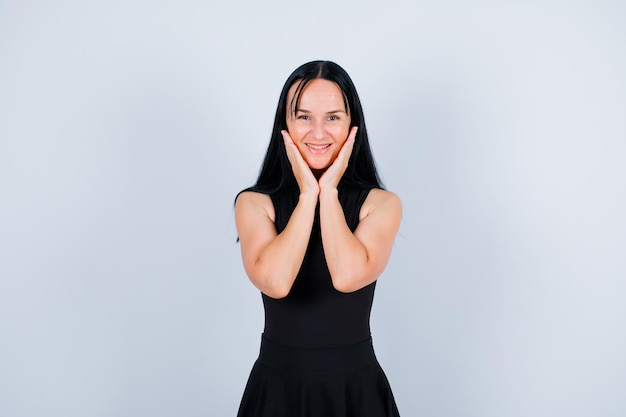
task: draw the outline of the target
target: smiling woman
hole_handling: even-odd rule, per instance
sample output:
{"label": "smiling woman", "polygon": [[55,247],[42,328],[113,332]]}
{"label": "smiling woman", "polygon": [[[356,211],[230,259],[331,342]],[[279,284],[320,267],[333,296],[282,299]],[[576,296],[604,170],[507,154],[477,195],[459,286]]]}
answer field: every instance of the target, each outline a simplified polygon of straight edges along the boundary
{"label": "smiling woman", "polygon": [[290,88],[289,95],[290,106],[287,117],[287,126],[291,139],[313,172],[318,176],[335,160],[341,148],[347,139],[351,121],[349,110],[345,104],[343,93],[334,82],[323,79],[314,79],[300,90],[299,102],[295,103],[296,93],[303,82],[295,84]]}
{"label": "smiling woman", "polygon": [[272,135],[263,166],[256,184],[238,194],[235,205],[235,216],[244,267],[251,282],[261,291],[265,309],[265,324],[260,353],[249,378],[239,410],[238,417],[382,417],[399,415],[390,386],[374,354],[369,323],[376,282],[388,262],[401,217],[401,202],[395,194],[382,189],[371,153],[359,98],[347,73],[334,62],[314,61],[299,67],[287,80],[280,96]]}

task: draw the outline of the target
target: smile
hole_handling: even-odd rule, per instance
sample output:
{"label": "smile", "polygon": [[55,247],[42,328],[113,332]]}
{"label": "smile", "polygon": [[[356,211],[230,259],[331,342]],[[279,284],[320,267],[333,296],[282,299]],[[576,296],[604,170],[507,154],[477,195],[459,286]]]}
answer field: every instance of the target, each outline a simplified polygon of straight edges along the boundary
{"label": "smile", "polygon": [[306,144],[306,145],[309,149],[315,153],[322,153],[326,150],[331,146],[331,144],[321,145]]}

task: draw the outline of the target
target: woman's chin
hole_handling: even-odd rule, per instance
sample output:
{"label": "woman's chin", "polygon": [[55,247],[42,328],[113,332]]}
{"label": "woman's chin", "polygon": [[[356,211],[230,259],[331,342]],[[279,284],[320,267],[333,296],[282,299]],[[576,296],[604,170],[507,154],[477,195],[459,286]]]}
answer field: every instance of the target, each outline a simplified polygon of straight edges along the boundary
{"label": "woman's chin", "polygon": [[312,161],[307,164],[312,171],[316,171],[325,170],[332,164],[328,163],[321,163],[317,161]]}
{"label": "woman's chin", "polygon": [[316,159],[311,160],[311,159],[307,160],[307,164],[312,171],[324,171],[331,166],[335,159],[331,160],[325,158],[324,160],[314,160]]}

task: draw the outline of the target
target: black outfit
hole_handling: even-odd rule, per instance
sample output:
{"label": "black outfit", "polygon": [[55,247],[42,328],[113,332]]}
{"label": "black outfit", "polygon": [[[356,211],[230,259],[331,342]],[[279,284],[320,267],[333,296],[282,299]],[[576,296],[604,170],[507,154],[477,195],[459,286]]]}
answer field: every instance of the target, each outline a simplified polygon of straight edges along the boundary
{"label": "black outfit", "polygon": [[[369,320],[376,282],[352,293],[342,293],[334,289],[323,251],[318,206],[308,247],[299,272],[288,296],[281,299],[274,299],[262,294],[265,311],[265,325],[259,357],[252,370],[240,406],[238,417],[394,417],[399,416],[390,386],[374,354],[370,332]],[[349,228],[354,231],[358,225],[360,209],[370,190],[339,186],[339,198]],[[278,234],[284,229],[298,201],[298,189],[271,196],[275,211],[275,224]]]}

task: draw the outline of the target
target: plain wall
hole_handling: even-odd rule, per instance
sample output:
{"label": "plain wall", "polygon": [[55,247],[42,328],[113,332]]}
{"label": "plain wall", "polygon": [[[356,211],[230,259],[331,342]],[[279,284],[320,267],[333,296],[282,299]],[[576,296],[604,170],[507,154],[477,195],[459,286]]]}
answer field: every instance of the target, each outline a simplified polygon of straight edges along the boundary
{"label": "plain wall", "polygon": [[378,284],[372,316],[373,341],[403,416],[480,417],[626,416],[626,282],[626,32],[624,3],[607,1],[279,2],[136,1],[6,1],[0,1],[0,417],[234,416],[259,344],[263,323],[261,297],[242,271],[233,218],[233,200],[237,192],[254,182],[267,146],[277,99],[284,80],[298,65],[313,59],[334,59],[351,74],[362,99],[373,150],[385,184],[404,200],[404,217],[390,262]]}

